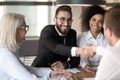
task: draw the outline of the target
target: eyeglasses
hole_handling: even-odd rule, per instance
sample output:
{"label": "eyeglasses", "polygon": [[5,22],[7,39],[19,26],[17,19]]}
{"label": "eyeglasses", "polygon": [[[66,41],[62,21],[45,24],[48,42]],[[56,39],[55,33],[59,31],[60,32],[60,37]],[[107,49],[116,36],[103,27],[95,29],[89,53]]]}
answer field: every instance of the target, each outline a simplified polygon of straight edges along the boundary
{"label": "eyeglasses", "polygon": [[59,19],[61,23],[64,23],[66,21],[70,23],[72,23],[73,19],[71,18],[67,18],[67,19],[64,17],[60,17],[62,18],[57,18],[55,19]]}
{"label": "eyeglasses", "polygon": [[27,24],[26,26],[20,27],[19,28],[19,29],[28,31],[29,30],[29,26]]}

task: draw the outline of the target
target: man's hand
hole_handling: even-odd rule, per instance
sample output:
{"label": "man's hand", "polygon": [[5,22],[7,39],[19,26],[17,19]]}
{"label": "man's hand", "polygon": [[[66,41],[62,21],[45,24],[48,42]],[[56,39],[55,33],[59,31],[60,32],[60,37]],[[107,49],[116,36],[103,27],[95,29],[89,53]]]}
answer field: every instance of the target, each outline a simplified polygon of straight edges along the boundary
{"label": "man's hand", "polygon": [[72,77],[72,73],[70,72],[68,72],[64,70],[63,73],[63,77],[67,78],[66,79],[66,80],[70,80]]}
{"label": "man's hand", "polygon": [[80,48],[76,48],[76,55],[79,56],[77,55],[82,56],[85,58],[89,58],[94,56],[95,55],[95,51],[94,53],[93,51],[86,48],[84,47],[86,46],[84,46]]}
{"label": "man's hand", "polygon": [[58,61],[54,62],[51,66],[51,68],[54,70],[65,70],[65,66],[64,63],[61,62],[61,61]]}
{"label": "man's hand", "polygon": [[96,53],[96,50],[97,46],[90,44],[88,44],[88,43],[83,46],[86,50],[87,49],[90,50],[95,53]]}
{"label": "man's hand", "polygon": [[76,49],[76,55],[83,56],[84,58],[88,58],[93,57],[96,53],[96,47],[98,46],[94,46],[90,44],[86,44],[80,48],[78,46]]}

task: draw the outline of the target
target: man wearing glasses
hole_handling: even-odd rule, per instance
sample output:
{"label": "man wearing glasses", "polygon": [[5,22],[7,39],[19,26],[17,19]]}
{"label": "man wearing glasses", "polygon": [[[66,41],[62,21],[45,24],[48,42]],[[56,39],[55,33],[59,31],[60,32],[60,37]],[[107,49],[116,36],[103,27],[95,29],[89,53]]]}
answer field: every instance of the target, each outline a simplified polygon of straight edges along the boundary
{"label": "man wearing glasses", "polygon": [[51,68],[55,69],[53,70],[59,69],[63,69],[75,67],[79,64],[80,58],[77,56],[82,55],[86,57],[93,56],[94,54],[89,55],[85,54],[84,55],[81,51],[83,50],[80,48],[76,47],[76,31],[72,29],[71,30],[72,20],[73,22],[72,18],[72,14],[71,7],[69,6],[64,5],[59,7],[58,7],[56,11],[54,20],[55,24],[56,25],[49,25],[45,26],[41,33],[39,41],[38,52],[37,56],[34,61],[33,60],[32,66],[39,67],[46,67],[55,66]]}

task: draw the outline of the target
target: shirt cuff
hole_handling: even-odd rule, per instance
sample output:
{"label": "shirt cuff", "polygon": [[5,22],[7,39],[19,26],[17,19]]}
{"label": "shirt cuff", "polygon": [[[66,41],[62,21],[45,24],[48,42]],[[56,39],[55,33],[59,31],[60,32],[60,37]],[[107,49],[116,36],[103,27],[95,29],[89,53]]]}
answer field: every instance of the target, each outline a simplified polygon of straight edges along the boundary
{"label": "shirt cuff", "polygon": [[77,56],[75,52],[76,51],[76,47],[72,47],[71,51],[71,55],[72,57]]}
{"label": "shirt cuff", "polygon": [[65,63],[66,65],[66,69],[69,68],[70,68],[70,66],[69,62],[66,61]]}
{"label": "shirt cuff", "polygon": [[83,68],[88,64],[86,63],[84,63],[80,66]]}
{"label": "shirt cuff", "polygon": [[83,68],[89,63],[82,61],[80,61],[80,62],[80,66]]}

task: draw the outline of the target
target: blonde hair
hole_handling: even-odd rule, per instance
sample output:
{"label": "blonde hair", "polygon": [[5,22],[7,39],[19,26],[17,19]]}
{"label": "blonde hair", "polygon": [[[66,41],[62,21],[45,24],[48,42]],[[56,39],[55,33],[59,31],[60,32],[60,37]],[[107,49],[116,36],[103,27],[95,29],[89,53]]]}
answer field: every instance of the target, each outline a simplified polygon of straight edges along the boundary
{"label": "blonde hair", "polygon": [[0,47],[4,47],[9,49],[10,50],[14,50],[18,48],[19,47],[17,42],[16,41],[16,34],[17,28],[23,26],[24,22],[25,24],[24,15],[19,14],[15,13],[7,13],[4,15],[3,16],[0,21]]}

